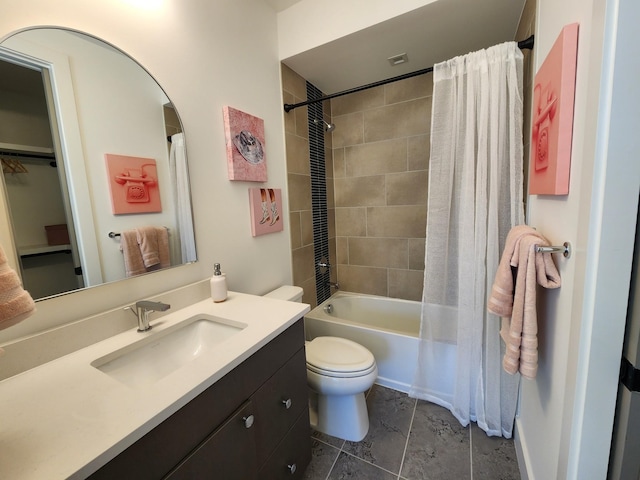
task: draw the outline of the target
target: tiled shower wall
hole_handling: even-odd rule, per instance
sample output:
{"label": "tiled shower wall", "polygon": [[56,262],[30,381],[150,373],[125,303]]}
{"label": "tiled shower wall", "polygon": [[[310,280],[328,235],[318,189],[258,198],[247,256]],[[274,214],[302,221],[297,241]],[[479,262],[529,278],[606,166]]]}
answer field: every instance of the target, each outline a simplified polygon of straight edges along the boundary
{"label": "tiled shower wall", "polygon": [[[530,153],[531,123],[531,118],[533,90],[533,82],[535,74],[534,59],[532,50],[523,50],[523,87],[524,91],[523,100],[523,113],[524,121],[523,125],[524,169],[525,201],[528,190],[528,169]],[[519,41],[524,40],[535,33],[535,22],[536,0],[527,0],[525,4],[519,25],[514,40]]]}
{"label": "tiled shower wall", "polygon": [[[304,288],[303,301],[313,306],[317,305],[316,288],[316,271],[314,253],[314,236],[312,202],[311,175],[309,156],[309,138],[308,107],[301,107],[285,114],[286,155],[289,196],[290,222],[293,272],[293,283]],[[336,253],[333,193],[333,167],[331,151],[331,134],[324,134],[325,152],[325,167],[327,198],[327,223],[330,263],[335,263]],[[306,80],[286,66],[282,65],[283,98],[285,103],[298,103],[307,100]],[[324,121],[330,122],[330,106],[328,102],[323,102]],[[330,269],[330,280],[336,282],[336,267]]]}
{"label": "tiled shower wall", "polygon": [[[422,299],[431,111],[432,75],[427,74],[337,98],[323,104],[325,120],[337,125],[332,134],[325,134],[329,244],[332,267],[331,281],[339,281],[342,290],[414,300]],[[291,233],[294,283],[305,288],[305,301],[315,306],[315,273],[309,156],[307,107],[301,107],[285,115],[288,175],[291,216]],[[524,50],[524,124],[525,186],[528,168],[533,67],[532,51]],[[283,64],[282,73],[285,104],[306,101],[305,80]],[[527,0],[515,40],[527,39],[535,30],[535,0]]]}
{"label": "tiled shower wall", "polygon": [[421,300],[423,282],[431,111],[432,75],[426,74],[331,100],[332,120],[336,126],[333,135],[333,147],[337,257],[339,282],[343,290],[414,300]]}

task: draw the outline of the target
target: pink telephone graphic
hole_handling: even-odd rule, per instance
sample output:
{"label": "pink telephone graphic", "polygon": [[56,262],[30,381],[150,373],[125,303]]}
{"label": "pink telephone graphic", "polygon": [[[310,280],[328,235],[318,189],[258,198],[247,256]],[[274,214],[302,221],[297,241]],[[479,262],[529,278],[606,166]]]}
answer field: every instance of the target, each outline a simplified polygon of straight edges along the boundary
{"label": "pink telephone graphic", "polygon": [[548,168],[549,156],[549,139],[551,124],[555,116],[557,109],[557,96],[549,89],[542,90],[541,84],[536,84],[534,88],[534,98],[537,98],[534,115],[532,130],[532,137],[535,155],[533,160],[536,172]]}
{"label": "pink telephone graphic", "polygon": [[121,173],[115,176],[115,182],[126,187],[125,198],[128,203],[146,203],[150,201],[149,188],[156,185],[156,179],[148,175],[145,171],[145,167],[150,166],[156,167],[154,164],[143,164],[140,169],[128,169]]}

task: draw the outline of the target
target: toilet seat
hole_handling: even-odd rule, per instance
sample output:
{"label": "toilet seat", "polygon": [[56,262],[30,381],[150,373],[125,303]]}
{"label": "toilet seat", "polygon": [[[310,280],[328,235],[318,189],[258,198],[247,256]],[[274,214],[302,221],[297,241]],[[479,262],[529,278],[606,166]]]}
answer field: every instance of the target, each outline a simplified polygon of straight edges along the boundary
{"label": "toilet seat", "polygon": [[318,374],[333,377],[348,378],[368,375],[376,369],[375,359],[370,351],[361,345],[348,339],[326,336],[328,337],[318,337],[306,344],[306,360],[308,369]]}

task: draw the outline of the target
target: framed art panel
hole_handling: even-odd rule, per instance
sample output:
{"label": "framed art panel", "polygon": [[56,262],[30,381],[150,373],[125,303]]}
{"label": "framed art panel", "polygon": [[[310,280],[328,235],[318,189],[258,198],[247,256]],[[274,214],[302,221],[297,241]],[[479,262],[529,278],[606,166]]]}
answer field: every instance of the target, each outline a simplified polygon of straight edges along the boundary
{"label": "framed art panel", "polygon": [[156,164],[156,160],[149,158],[109,154],[105,155],[113,214],[157,213],[162,211]]}
{"label": "framed art panel", "polygon": [[265,153],[264,120],[228,106],[224,106],[223,111],[228,171],[229,180],[267,182],[267,173]]}
{"label": "framed art panel", "polygon": [[251,228],[252,236],[257,236],[269,233],[279,232],[283,230],[282,210],[282,200],[281,189],[265,188],[251,188],[249,190],[251,221]]}
{"label": "framed art panel", "polygon": [[558,195],[567,195],[569,191],[569,184],[574,106],[578,36],[578,24],[574,23],[564,27],[536,75],[534,82],[531,149],[530,156],[529,194]]}

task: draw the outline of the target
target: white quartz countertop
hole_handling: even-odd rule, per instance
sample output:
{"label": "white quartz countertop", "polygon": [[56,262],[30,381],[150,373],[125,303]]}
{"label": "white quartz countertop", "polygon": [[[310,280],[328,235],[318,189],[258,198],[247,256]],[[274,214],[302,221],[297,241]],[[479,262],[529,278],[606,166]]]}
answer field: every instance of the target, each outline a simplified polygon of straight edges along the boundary
{"label": "white quartz countertop", "polygon": [[[0,480],[85,478],[124,450],[290,326],[309,311],[309,305],[232,292],[229,296],[225,302],[215,303],[208,299],[168,314],[156,320],[151,314],[152,331],[140,333],[135,328],[0,382]],[[146,335],[153,335],[199,313],[245,323],[247,327],[208,352],[154,383],[143,387],[129,387],[90,365],[94,360],[139,340]]]}

